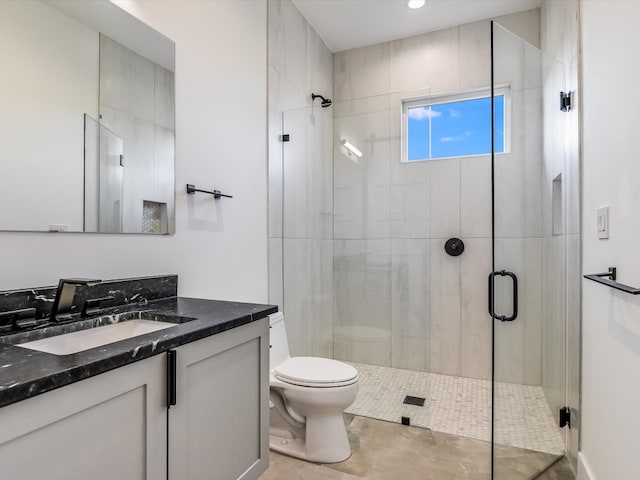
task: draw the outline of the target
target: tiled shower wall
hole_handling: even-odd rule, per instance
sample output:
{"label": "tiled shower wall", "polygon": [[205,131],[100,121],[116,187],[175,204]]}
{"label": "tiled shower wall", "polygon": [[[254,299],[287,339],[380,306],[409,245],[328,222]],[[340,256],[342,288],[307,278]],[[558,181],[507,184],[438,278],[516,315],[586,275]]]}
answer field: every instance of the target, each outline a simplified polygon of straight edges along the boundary
{"label": "tiled shower wall", "polygon": [[[490,160],[484,156],[405,165],[399,163],[400,94],[425,87],[432,94],[489,86],[490,78],[489,21],[485,21],[333,55],[333,89],[331,54],[290,0],[269,1],[269,168],[270,172],[269,215],[270,300],[286,312],[292,353],[331,356],[346,360],[489,379],[491,370],[491,322],[486,313],[486,277],[491,269]],[[546,200],[542,198],[541,134],[541,82],[535,49],[520,45],[505,54],[503,81],[512,83],[514,129],[511,154],[497,157],[497,267],[517,271],[525,298],[521,303],[520,323],[498,325],[499,357],[497,372],[501,381],[541,384],[543,301],[543,250]],[[497,18],[499,22],[535,45],[539,45],[539,10]],[[344,157],[338,142],[344,137],[361,140],[367,164],[359,165]],[[449,257],[443,253],[443,241],[454,235],[464,239],[467,251],[460,257]],[[335,104],[329,109],[309,108],[311,92],[332,96]],[[283,121],[292,141],[282,144]]]}
{"label": "tiled shower wall", "polygon": [[[487,277],[491,270],[491,168],[489,155],[407,164],[400,164],[400,112],[402,96],[428,93],[432,95],[490,87],[490,23],[483,21],[412,37],[334,54],[334,344],[336,359],[479,378],[491,378],[491,320],[487,313]],[[511,152],[496,158],[496,268],[516,271],[520,280],[520,315],[517,323],[497,325],[498,361],[495,370],[500,381],[540,385],[541,379],[541,302],[542,268],[541,175],[542,171],[540,55],[522,42],[505,42],[501,61],[497,61],[497,83],[511,84],[512,116]],[[496,19],[531,42],[539,46],[539,10],[534,10]],[[462,256],[450,257],[444,251],[444,242],[451,237],[463,238],[466,248]],[[344,154],[338,142],[346,137],[365,153],[358,163]],[[510,302],[496,306],[498,311],[510,312]]]}
{"label": "tiled shower wall", "polygon": [[[311,109],[311,92],[330,98],[332,94],[332,54],[303,16],[290,0],[268,0],[269,162],[269,302],[279,305],[286,315],[288,336],[292,354],[333,356],[333,268],[332,205],[333,201],[331,135],[333,121],[330,109],[321,109],[318,101]],[[280,137],[284,126],[291,139],[284,144]],[[283,197],[286,207],[283,212]]]}

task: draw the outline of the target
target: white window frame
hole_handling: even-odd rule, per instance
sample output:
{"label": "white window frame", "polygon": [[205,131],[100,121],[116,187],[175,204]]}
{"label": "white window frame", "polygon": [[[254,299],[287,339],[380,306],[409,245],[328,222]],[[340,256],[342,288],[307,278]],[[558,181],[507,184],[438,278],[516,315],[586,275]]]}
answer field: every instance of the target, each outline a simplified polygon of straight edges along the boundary
{"label": "white window frame", "polygon": [[[454,158],[482,157],[491,155],[491,152],[487,153],[457,156],[431,158],[431,138],[429,144],[430,153],[429,151],[430,158],[408,160],[408,109],[411,108],[429,106],[431,107],[451,103],[468,100],[487,98],[491,97],[491,88],[482,88],[463,92],[449,93],[417,97],[406,97],[401,99],[401,109],[402,113],[401,118],[401,146],[402,150],[401,155],[401,163],[406,163],[408,164],[420,162],[436,161]],[[499,85],[494,90],[494,96],[504,96],[504,114],[503,118],[504,146],[503,152],[497,152],[496,154],[506,154],[511,152],[511,112],[512,102],[510,85]],[[428,127],[431,128],[431,121]]]}

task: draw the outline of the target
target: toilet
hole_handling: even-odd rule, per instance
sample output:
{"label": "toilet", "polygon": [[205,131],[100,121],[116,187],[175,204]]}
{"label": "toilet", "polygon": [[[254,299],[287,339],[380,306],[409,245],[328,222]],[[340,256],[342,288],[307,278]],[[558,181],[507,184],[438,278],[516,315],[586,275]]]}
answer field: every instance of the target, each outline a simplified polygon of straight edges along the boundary
{"label": "toilet", "polygon": [[352,455],[343,418],[343,411],[351,405],[355,399],[358,391],[358,371],[351,366],[335,360],[317,357],[290,357],[283,313],[270,314],[270,448],[275,451],[304,460],[322,463],[334,463],[344,461]]}

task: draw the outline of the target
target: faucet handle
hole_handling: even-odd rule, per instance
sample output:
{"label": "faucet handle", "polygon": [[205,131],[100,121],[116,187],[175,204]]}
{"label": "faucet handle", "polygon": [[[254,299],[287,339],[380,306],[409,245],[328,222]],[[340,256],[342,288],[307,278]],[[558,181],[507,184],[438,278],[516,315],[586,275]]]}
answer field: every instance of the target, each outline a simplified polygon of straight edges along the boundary
{"label": "faucet handle", "polygon": [[115,300],[115,297],[111,295],[93,299],[87,299],[84,303],[82,311],[81,316],[86,316],[89,314],[93,314],[100,310],[99,307],[102,302]]}

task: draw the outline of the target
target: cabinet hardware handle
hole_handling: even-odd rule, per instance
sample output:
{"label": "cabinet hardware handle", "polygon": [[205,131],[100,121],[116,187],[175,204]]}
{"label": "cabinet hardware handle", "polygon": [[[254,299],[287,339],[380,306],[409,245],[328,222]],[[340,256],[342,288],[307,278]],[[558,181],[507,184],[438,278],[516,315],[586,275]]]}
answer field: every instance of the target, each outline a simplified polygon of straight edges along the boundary
{"label": "cabinet hardware handle", "polygon": [[176,405],[177,390],[176,381],[176,376],[177,372],[176,367],[176,357],[177,352],[174,350],[168,350],[167,353],[167,405],[168,407]]}

